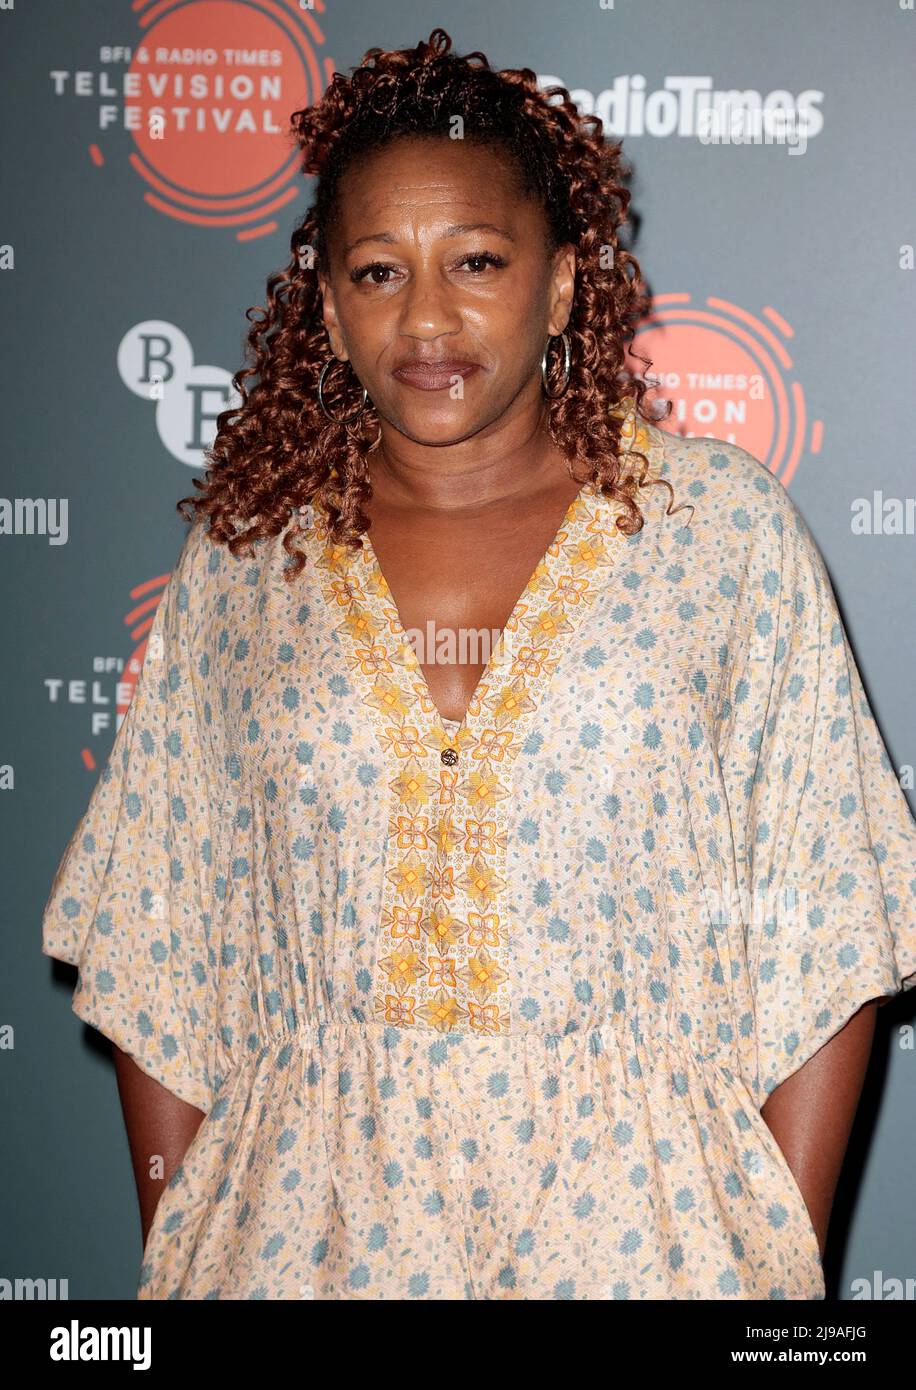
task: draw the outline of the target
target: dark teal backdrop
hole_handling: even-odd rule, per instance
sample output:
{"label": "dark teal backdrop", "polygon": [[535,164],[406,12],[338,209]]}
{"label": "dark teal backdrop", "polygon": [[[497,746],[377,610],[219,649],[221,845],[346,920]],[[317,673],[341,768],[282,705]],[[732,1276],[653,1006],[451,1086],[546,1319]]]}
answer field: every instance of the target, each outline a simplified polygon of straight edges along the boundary
{"label": "dark teal backdrop", "polygon": [[[916,14],[892,0],[730,0],[667,0],[626,4],[399,0],[382,8],[335,0],[311,10],[284,0],[281,23],[259,0],[184,0],[157,11],[122,0],[21,0],[0,10],[2,56],[4,443],[0,562],[2,568],[3,966],[0,981],[2,1144],[0,1276],[67,1280],[70,1298],[133,1298],[142,1249],[132,1174],[108,1046],[68,1010],[75,972],[40,954],[40,915],[56,865],[103,766],[152,609],[184,534],[174,503],[186,492],[241,354],[247,306],[260,303],[267,274],[287,261],[290,230],[309,200],[308,185],[283,173],[290,151],[270,123],[318,96],[330,70],[354,66],[368,47],[413,45],[441,23],[461,53],[482,48],[496,66],[526,66],[577,91],[577,100],[617,121],[635,171],[633,247],[659,299],[658,361],[693,427],[706,419],[766,460],[795,497],[826,558],[875,712],[906,789],[916,760],[915,540],[912,396],[916,370],[914,314]],[[882,1276],[916,1276],[913,996],[883,1008],[873,1064],[839,1195],[828,1262],[828,1294],[880,1297]],[[743,93],[807,119],[804,146],[706,143],[692,129],[690,87]],[[150,132],[146,72],[226,74],[225,48],[267,53],[247,92],[168,95],[165,140]],[[247,106],[255,129],[218,133],[213,112]],[[154,55],[158,43],[215,50],[180,65]],[[181,105],[204,122],[202,132],[175,139]],[[763,399],[737,378],[749,366],[761,374]],[[688,372],[737,375],[691,385]]]}

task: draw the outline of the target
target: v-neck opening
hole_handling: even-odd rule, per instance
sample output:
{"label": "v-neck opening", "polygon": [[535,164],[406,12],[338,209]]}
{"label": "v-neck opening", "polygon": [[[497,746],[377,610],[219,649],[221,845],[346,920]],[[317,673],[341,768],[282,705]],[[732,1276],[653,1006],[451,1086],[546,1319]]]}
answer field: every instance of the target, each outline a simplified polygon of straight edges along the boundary
{"label": "v-neck opening", "polygon": [[[325,510],[316,501],[304,529],[315,567],[314,587],[353,684],[336,686],[353,718],[359,709],[374,730],[384,764],[378,788],[387,805],[384,886],[378,909],[370,1011],[388,1026],[424,1029],[431,1034],[467,1033],[477,1037],[506,1036],[513,1032],[513,908],[507,864],[514,769],[526,750],[535,750],[533,721],[550,717],[550,692],[595,602],[607,595],[607,575],[620,563],[628,537],[617,524],[618,507],[590,481],[571,500],[561,523],[517,599],[460,721],[446,721],[439,711],[367,535],[358,550],[332,540]],[[636,428],[631,416],[621,430],[622,453],[635,446],[650,458],[650,474],[659,477],[665,462],[661,431]]]}
{"label": "v-neck opening", "polygon": [[459,746],[468,732],[480,699],[490,688],[506,656],[506,633],[512,631],[537,589],[546,564],[564,537],[587,495],[594,493],[594,484],[587,480],[570,501],[561,521],[512,607],[476,683],[461,720],[445,719],[433,698],[428,680],[405,629],[391,589],[386,579],[368,532],[363,535],[367,565],[375,579],[378,591],[389,610],[390,629],[404,659],[404,665],[415,677],[420,687],[424,703],[428,706],[431,718],[446,746]]}
{"label": "v-neck opening", "polygon": [[[330,540],[328,514],[317,497],[309,505],[308,537],[320,547],[315,561],[327,578],[320,590],[347,648],[349,662],[381,742],[397,764],[401,758],[436,756],[449,769],[459,761],[481,767],[514,760],[527,726],[540,708],[555,670],[610,569],[615,566],[627,537],[617,526],[613,503],[593,480],[586,480],[571,500],[558,527],[515,602],[477,682],[460,721],[446,720],[438,708],[416,651],[407,634],[368,533],[358,549]],[[632,400],[625,407],[620,439],[621,457],[636,447],[650,460],[645,482],[664,472],[663,433],[656,427],[638,422]]]}

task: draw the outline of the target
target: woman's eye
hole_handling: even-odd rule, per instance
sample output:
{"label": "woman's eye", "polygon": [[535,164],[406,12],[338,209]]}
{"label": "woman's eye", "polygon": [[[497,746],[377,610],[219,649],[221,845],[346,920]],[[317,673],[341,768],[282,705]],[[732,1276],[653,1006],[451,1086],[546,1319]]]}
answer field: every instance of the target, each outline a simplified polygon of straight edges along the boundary
{"label": "woman's eye", "polygon": [[[457,265],[467,266],[473,263],[473,267],[470,272],[474,277],[479,278],[484,274],[487,266],[499,268],[505,265],[504,258],[494,253],[483,252],[466,255]],[[352,271],[350,279],[356,284],[373,277],[368,283],[380,286],[390,283],[388,279],[373,278],[378,275],[388,275],[394,273],[395,268],[381,263],[375,262]]]}
{"label": "woman's eye", "polygon": [[505,263],[502,257],[488,252],[472,253],[464,258],[461,264],[466,264],[470,262],[477,262],[492,265],[496,267],[502,267]]}
{"label": "woman's eye", "polygon": [[[365,277],[375,272],[389,272],[394,269],[381,263],[373,263],[350,273],[352,282],[362,281]],[[388,282],[375,280],[371,283],[378,284],[384,284]]]}

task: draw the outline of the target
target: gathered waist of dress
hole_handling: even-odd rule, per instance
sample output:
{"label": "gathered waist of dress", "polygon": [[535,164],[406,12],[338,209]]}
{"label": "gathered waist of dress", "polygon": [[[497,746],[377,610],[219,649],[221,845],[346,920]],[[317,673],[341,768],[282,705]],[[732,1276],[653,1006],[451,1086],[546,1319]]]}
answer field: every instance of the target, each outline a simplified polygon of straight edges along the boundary
{"label": "gathered waist of dress", "polygon": [[653,1067],[679,1061],[695,1067],[720,1069],[732,1080],[738,1069],[738,1058],[720,1042],[705,1049],[659,1020],[660,1027],[642,1026],[631,1017],[611,1018],[565,1031],[531,1028],[507,1033],[493,1034],[402,1027],[381,1021],[335,1018],[311,1021],[267,1039],[255,1040],[247,1056],[241,1057],[231,1049],[221,1048],[222,1074],[219,1083],[220,1090],[239,1072],[270,1064],[272,1060],[285,1064],[293,1051],[328,1053],[363,1050],[377,1054],[388,1054],[392,1062],[403,1060],[404,1051],[424,1050],[432,1063],[467,1062],[484,1057],[491,1065],[539,1051],[559,1064],[577,1054],[590,1053],[597,1055],[612,1047],[633,1067]]}

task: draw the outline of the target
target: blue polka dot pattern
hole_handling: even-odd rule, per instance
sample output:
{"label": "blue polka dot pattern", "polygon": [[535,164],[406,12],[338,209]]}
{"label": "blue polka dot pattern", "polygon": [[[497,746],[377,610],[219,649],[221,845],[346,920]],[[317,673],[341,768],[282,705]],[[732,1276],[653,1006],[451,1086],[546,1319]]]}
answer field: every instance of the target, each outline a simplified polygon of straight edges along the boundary
{"label": "blue polka dot pattern", "polygon": [[72,1008],[205,1118],[157,1208],[140,1272],[139,1298],[494,1299],[819,1299],[825,1295],[817,1241],[801,1192],[760,1111],[768,1095],[830,1039],[863,1003],[916,984],[916,829],[865,696],[821,557],[790,497],[764,466],[734,444],[676,438],[640,424],[636,443],[694,510],[669,513],[666,489],[643,491],[644,530],[630,539],[616,529],[614,504],[583,488],[518,603],[462,722],[439,718],[372,551],[330,547],[319,508],[297,517],[309,563],[295,584],[286,583],[281,536],[236,559],[193,526],[156,613],[143,671],[108,764],[58,869],[43,918],[43,951],[80,967]]}

